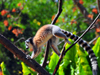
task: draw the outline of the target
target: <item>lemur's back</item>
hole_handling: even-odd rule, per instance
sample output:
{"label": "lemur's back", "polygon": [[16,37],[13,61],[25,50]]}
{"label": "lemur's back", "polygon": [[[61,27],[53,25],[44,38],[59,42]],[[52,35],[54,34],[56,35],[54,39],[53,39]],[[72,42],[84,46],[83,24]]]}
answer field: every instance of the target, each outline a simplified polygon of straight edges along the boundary
{"label": "lemur's back", "polygon": [[45,25],[43,26],[39,29],[34,37],[34,43],[38,46],[40,46],[47,42],[53,35],[52,32],[52,25]]}

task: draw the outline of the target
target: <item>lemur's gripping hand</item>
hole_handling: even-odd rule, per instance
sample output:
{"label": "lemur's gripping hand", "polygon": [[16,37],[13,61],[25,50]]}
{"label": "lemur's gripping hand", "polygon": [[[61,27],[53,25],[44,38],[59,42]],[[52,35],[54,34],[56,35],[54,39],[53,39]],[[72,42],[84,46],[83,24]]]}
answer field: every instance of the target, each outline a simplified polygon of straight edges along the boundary
{"label": "lemur's gripping hand", "polygon": [[26,55],[27,60],[28,59],[32,59],[30,55]]}

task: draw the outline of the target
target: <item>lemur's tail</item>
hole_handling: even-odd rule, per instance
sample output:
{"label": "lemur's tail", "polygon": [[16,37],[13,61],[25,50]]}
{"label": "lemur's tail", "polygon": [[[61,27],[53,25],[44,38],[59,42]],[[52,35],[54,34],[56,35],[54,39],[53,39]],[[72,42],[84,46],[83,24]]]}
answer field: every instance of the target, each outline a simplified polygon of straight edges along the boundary
{"label": "lemur's tail", "polygon": [[[89,45],[88,46],[87,42],[82,39],[81,38],[78,42],[79,45],[85,49],[83,50],[86,50],[88,52],[90,60],[92,65],[92,69],[93,75],[97,75],[97,68],[98,64],[97,63],[97,59],[93,51]],[[67,31],[62,30],[63,33],[66,34],[67,37],[75,41],[79,38],[79,37]]]}

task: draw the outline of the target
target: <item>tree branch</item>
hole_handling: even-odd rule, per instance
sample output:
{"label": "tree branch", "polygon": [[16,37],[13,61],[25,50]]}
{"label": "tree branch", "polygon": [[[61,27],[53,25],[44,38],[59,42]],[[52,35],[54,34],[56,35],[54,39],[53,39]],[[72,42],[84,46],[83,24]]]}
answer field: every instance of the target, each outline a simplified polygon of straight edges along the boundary
{"label": "tree branch", "polygon": [[25,39],[26,38],[22,37],[21,38],[14,42],[14,44],[15,44],[20,41],[23,40],[25,41]]}
{"label": "tree branch", "polygon": [[64,51],[65,53],[65,46],[64,44],[63,49],[58,62],[53,73],[53,75],[55,75],[60,65],[61,60],[62,62]]}
{"label": "tree branch", "polygon": [[100,14],[100,0],[97,0],[97,1],[99,12]]}
{"label": "tree branch", "polygon": [[96,37],[87,44],[91,44],[99,38],[100,36],[98,36]]}
{"label": "tree branch", "polygon": [[47,64],[47,62],[46,64],[48,56],[49,52],[49,48],[50,48],[49,44],[50,45],[48,40],[46,47],[44,60],[42,64],[42,68],[43,66],[45,68]]}
{"label": "tree branch", "polygon": [[62,0],[59,0],[58,9],[58,11],[54,19],[51,24],[55,24],[56,22],[56,21],[60,15],[62,11]]}
{"label": "tree branch", "polygon": [[92,19],[88,17],[89,14],[85,7],[83,5],[78,2],[80,1],[74,0],[73,0],[74,2],[80,10],[83,15],[88,21],[90,24],[92,21]]}
{"label": "tree branch", "polygon": [[31,59],[27,59],[25,54],[14,45],[6,38],[2,35],[0,33],[0,43],[11,52],[15,55],[21,60],[27,64],[27,65],[31,67],[37,72],[41,75],[50,75],[47,71],[38,64],[35,60]]}
{"label": "tree branch", "polygon": [[[62,11],[62,0],[59,0],[58,9],[57,15],[55,17],[51,24],[55,24],[56,22],[56,21],[60,15]],[[49,42],[48,40],[45,52],[44,62],[43,60],[42,66],[45,68],[47,59],[48,57],[49,50],[50,46],[49,47]]]}

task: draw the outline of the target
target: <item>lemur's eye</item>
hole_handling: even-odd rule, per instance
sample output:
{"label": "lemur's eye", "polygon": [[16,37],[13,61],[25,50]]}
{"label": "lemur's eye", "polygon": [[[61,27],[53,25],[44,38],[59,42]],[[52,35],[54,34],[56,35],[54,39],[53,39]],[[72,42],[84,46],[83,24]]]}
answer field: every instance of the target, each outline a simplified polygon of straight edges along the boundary
{"label": "lemur's eye", "polygon": [[25,43],[29,43],[31,41],[27,40],[26,39]]}

